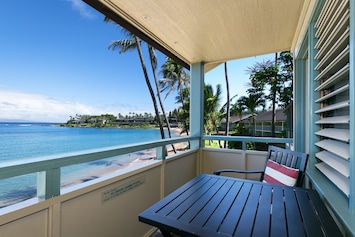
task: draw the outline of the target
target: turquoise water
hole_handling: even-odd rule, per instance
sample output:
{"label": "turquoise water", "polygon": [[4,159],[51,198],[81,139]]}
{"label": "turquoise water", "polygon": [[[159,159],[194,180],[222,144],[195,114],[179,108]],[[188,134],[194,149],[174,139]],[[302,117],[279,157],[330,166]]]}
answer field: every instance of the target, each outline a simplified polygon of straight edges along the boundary
{"label": "turquoise water", "polygon": [[[119,145],[150,141],[160,139],[160,133],[158,129],[131,129],[109,128],[73,128],[61,127],[48,123],[0,123],[0,162],[4,162],[12,160],[29,158],[62,153]],[[36,175],[34,174],[0,181],[0,207],[23,200],[30,198],[36,195]],[[132,159],[132,157],[126,156],[113,157],[103,160],[62,168],[62,183],[70,180],[90,170],[90,171],[121,162]]]}

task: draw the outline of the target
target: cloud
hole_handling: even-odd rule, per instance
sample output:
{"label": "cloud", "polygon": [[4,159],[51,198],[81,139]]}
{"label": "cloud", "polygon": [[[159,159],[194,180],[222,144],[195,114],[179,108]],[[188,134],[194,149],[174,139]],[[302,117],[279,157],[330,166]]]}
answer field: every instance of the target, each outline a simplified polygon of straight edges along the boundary
{"label": "cloud", "polygon": [[101,109],[86,105],[78,103],[67,101],[63,102],[52,98],[45,95],[37,94],[26,93],[17,91],[9,91],[0,89],[0,119],[7,120],[23,120],[30,121],[53,122],[66,122],[70,116],[74,116],[76,114],[102,114]]}
{"label": "cloud", "polygon": [[72,7],[74,10],[79,12],[81,16],[85,17],[86,18],[93,19],[95,16],[93,12],[86,3],[85,3],[81,0],[69,0],[71,3]]}
{"label": "cloud", "polygon": [[76,114],[85,115],[91,115],[112,114],[116,116],[120,113],[123,115],[127,115],[131,112],[138,114],[150,113],[154,114],[152,103],[148,101],[132,101],[129,103],[125,103],[110,101],[91,102],[89,105],[72,101],[62,101],[43,94],[30,93],[26,92],[13,90],[0,85],[0,121],[17,121],[46,122],[58,122],[63,123],[69,120],[70,116],[75,116]]}

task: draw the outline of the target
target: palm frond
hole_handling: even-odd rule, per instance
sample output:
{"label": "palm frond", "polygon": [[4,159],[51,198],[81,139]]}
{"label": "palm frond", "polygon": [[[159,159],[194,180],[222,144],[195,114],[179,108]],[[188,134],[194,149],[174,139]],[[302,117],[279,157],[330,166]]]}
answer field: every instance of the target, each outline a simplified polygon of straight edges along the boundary
{"label": "palm frond", "polygon": [[130,40],[118,40],[112,41],[108,48],[109,49],[114,50],[112,51],[118,50],[119,54],[124,53],[128,51],[135,50],[137,47],[137,42],[134,40],[128,39]]}

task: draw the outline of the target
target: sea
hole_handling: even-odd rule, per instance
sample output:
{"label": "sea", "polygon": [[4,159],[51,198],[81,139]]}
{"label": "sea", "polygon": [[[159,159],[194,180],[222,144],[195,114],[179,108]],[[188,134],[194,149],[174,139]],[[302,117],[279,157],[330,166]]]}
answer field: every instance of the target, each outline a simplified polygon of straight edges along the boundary
{"label": "sea", "polygon": [[[113,128],[90,128],[64,127],[51,123],[9,122],[0,122],[0,163],[10,161],[63,153],[128,144],[151,141],[160,139],[160,133],[158,129],[135,129]],[[6,206],[28,199],[32,197],[36,196],[36,186],[37,178],[36,174],[31,174],[18,177],[0,180],[0,208]],[[103,160],[65,167],[61,169],[61,182],[63,183],[72,181],[73,182],[83,174],[87,172],[107,166],[113,163],[127,162],[132,160],[135,154],[129,154],[110,158]],[[142,154],[137,151],[137,155]]]}

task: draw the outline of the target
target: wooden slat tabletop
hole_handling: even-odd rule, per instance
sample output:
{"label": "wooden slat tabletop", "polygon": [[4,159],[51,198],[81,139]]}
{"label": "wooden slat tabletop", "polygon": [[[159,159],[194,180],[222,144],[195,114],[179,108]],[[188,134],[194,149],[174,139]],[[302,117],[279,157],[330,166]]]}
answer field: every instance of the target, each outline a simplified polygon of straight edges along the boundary
{"label": "wooden slat tabletop", "polygon": [[314,237],[321,236],[343,236],[328,212],[316,191],[270,184],[220,176],[203,174],[196,177],[139,215],[139,221],[158,227],[165,232],[172,232],[182,236],[201,236],[205,237],[222,236],[298,236],[310,236]]}

